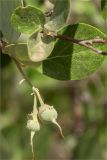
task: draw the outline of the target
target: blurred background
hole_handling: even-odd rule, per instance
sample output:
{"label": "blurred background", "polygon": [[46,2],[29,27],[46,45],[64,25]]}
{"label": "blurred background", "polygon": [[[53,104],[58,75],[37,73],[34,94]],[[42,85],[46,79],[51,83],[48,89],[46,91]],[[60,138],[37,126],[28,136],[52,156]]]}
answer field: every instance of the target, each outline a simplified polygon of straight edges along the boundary
{"label": "blurred background", "polygon": [[[34,137],[34,150],[37,156],[37,160],[107,160],[107,57],[106,59],[98,71],[89,77],[83,80],[77,81],[58,81],[42,75],[32,68],[25,68],[26,73],[33,83],[39,88],[42,95],[46,103],[53,105],[57,109],[58,113],[58,122],[62,127],[65,137],[63,140],[60,136],[59,132],[56,127],[52,124],[41,124],[41,129],[39,133]],[[21,86],[18,84],[22,77],[14,64],[7,55],[0,54],[1,58],[1,83],[0,102],[1,106],[0,121],[0,160],[31,160],[31,149],[29,144],[30,138],[30,132],[26,128],[27,114],[32,111],[33,101],[33,96],[30,96],[31,90],[29,86],[25,83]],[[107,22],[105,22],[100,14],[100,0],[72,0],[71,13],[68,19],[68,23],[85,22],[93,25],[99,27],[103,31],[107,32],[107,27],[106,29]],[[53,7],[52,4],[47,1],[39,0],[26,0],[30,3],[35,3],[44,11]]]}

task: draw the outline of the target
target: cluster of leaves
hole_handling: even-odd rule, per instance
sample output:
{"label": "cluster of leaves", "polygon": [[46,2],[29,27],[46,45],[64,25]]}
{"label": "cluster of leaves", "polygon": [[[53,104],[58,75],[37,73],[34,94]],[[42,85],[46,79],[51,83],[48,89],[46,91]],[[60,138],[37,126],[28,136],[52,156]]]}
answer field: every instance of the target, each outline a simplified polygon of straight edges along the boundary
{"label": "cluster of leaves", "polygon": [[[66,0],[60,1],[59,0],[53,1],[54,3],[53,13],[49,19],[45,17],[44,13],[38,8],[34,5],[28,5],[22,6],[21,1],[16,0],[12,1],[5,0],[0,2],[2,7],[1,13],[3,9],[4,14],[2,18],[2,22],[0,28],[4,36],[8,42],[8,44],[5,48],[4,52],[17,60],[25,65],[31,65],[39,71],[44,74],[56,79],[61,80],[75,80],[82,79],[86,77],[97,70],[102,63],[106,57],[100,55],[94,54],[88,48],[84,48],[81,46],[76,45],[59,39],[57,40],[51,35],[48,34],[51,30],[61,35],[65,35],[73,38],[80,39],[92,39],[98,36],[105,39],[106,35],[96,28],[90,25],[84,23],[80,23],[72,25],[68,25],[66,24],[70,11],[70,0]],[[105,0],[104,3],[101,3],[104,17],[106,19],[107,15],[105,13],[107,4]],[[94,44],[94,46],[99,49],[102,50],[106,49],[105,45]],[[25,0],[25,5],[28,2]],[[4,16],[8,18],[6,20]],[[10,22],[11,19],[11,24]]]}

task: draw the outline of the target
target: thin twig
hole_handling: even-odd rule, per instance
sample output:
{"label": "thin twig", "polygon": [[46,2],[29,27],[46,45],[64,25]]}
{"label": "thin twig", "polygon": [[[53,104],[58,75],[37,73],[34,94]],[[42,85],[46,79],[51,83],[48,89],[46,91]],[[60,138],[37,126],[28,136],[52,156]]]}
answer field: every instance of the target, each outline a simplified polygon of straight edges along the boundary
{"label": "thin twig", "polygon": [[76,43],[74,44],[80,45],[93,51],[98,54],[107,55],[107,51],[102,51],[93,47],[92,45],[95,43],[97,44],[101,43],[102,44],[107,44],[107,38],[103,39],[105,38],[100,38],[98,37],[93,39],[85,40],[75,39],[64,35],[60,35],[54,32],[50,31],[49,32],[45,34],[49,35],[52,36],[52,37],[67,41],[71,42],[72,43]]}
{"label": "thin twig", "polygon": [[21,65],[20,64],[15,58],[11,57],[15,63],[18,69],[24,78],[32,89],[33,85],[25,74],[22,69]]}
{"label": "thin twig", "polygon": [[[15,63],[18,69],[22,75],[24,79],[25,79],[28,84],[32,89],[34,92],[33,93],[38,97],[40,98],[38,98],[39,100],[41,105],[44,104],[42,98],[42,97],[39,92],[39,90],[35,87],[34,86],[30,81],[29,79],[24,72],[19,62],[13,57],[11,57]],[[36,91],[37,89],[37,92],[34,91],[34,87]],[[38,96],[38,95],[39,95],[40,96]]]}
{"label": "thin twig", "polygon": [[99,38],[94,39],[96,38],[88,40],[82,40],[74,39],[70,37],[60,35],[56,35],[55,38],[59,38],[59,39],[68,41],[82,46],[88,48],[98,54],[107,55],[107,51],[102,51],[97,49],[92,46],[92,44],[97,43],[107,44],[107,39]]}
{"label": "thin twig", "polygon": [[107,44],[107,38],[103,38],[97,37],[96,38],[88,40],[85,40],[85,42],[92,45],[92,44],[97,43],[101,43],[99,44],[103,43],[101,44]]}

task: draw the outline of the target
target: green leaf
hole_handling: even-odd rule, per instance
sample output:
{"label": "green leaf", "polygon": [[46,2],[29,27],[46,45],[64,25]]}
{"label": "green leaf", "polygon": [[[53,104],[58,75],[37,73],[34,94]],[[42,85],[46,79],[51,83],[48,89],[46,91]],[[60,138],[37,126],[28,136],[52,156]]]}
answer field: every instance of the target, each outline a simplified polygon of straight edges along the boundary
{"label": "green leaf", "polygon": [[20,0],[13,0],[15,1],[11,0],[0,0],[0,16],[1,14],[0,21],[0,29],[2,32],[4,37],[7,41],[12,43],[15,42],[16,42],[16,41],[20,35],[20,34],[15,31],[11,25],[10,21],[11,15],[13,11],[16,7],[20,6],[21,4]]}
{"label": "green leaf", "polygon": [[50,20],[45,26],[47,29],[53,31],[51,30],[56,31],[57,31],[66,25],[66,23],[70,10],[70,0],[56,0],[55,3],[55,5],[52,16],[50,19]]}
{"label": "green leaf", "polygon": [[[95,54],[94,52],[87,48],[72,43],[64,40],[57,40],[54,48],[51,55],[43,62],[42,70],[41,72],[49,76],[50,77],[60,80],[77,80],[82,79],[88,76],[96,71],[102,63],[104,61],[105,57],[101,55]],[[70,25],[66,27],[65,27],[58,33],[60,34],[68,36],[73,38],[73,37],[77,39],[91,39],[97,37],[97,36],[102,37],[106,37],[106,35],[99,30],[94,27],[87,24],[81,24]],[[107,49],[106,45],[100,44],[94,44],[94,47],[101,50],[105,50]]]}
{"label": "green leaf", "polygon": [[43,26],[45,22],[45,18],[44,15],[40,9],[39,11],[39,9],[32,6],[27,6],[25,7],[19,7],[15,9],[13,13],[11,18],[11,22],[16,31],[23,33],[30,34],[35,31],[39,29]]}
{"label": "green leaf", "polygon": [[101,0],[101,6],[102,14],[104,19],[107,20],[107,0]]}
{"label": "green leaf", "polygon": [[47,35],[43,35],[42,33],[36,32],[28,39],[28,53],[31,60],[35,62],[41,61],[47,58],[51,53],[54,47],[54,40],[51,36]]}
{"label": "green leaf", "polygon": [[21,43],[17,44],[12,44],[5,47],[4,53],[5,53],[13,57],[24,64],[25,65],[31,65],[34,66],[32,65],[37,66],[41,63],[35,63],[30,60],[28,55],[28,51],[27,44]]}

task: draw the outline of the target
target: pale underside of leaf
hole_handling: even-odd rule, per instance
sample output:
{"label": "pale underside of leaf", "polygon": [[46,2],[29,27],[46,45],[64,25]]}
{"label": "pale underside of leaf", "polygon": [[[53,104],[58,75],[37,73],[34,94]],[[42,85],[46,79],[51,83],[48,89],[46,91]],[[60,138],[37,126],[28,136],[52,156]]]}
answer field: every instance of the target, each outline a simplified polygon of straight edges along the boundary
{"label": "pale underside of leaf", "polygon": [[37,67],[42,63],[40,62],[36,63],[31,61],[29,58],[28,53],[28,51],[27,44],[23,43],[18,43],[20,44],[12,44],[5,47],[4,53],[9,55],[14,58],[20,62],[25,65],[28,65]]}
{"label": "pale underside of leaf", "polygon": [[28,46],[28,52],[30,59],[34,62],[38,62],[43,60],[47,58],[51,53],[53,49],[54,45],[54,39],[50,36],[44,35],[41,33],[38,32],[34,33],[28,40],[28,44],[27,42]]}

